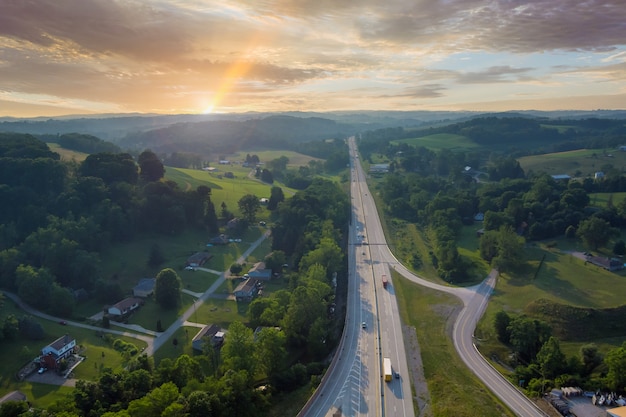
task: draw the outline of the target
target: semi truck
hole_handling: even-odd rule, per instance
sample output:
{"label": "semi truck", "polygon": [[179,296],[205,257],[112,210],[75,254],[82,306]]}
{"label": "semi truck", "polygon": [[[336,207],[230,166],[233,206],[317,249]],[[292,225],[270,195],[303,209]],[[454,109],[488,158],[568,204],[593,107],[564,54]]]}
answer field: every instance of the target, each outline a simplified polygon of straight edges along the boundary
{"label": "semi truck", "polygon": [[388,287],[388,280],[386,275],[382,275],[382,284],[385,289]]}
{"label": "semi truck", "polygon": [[386,357],[384,358],[383,359],[383,364],[384,378],[386,382],[390,382],[392,379],[392,369],[391,362],[390,358]]}

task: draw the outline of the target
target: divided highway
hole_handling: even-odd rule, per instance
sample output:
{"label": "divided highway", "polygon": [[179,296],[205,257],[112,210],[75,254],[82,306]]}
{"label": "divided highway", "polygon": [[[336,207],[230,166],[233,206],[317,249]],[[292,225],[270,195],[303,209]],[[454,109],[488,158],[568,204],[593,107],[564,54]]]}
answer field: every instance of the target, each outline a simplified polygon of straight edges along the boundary
{"label": "divided highway", "polygon": [[[411,417],[415,416],[402,331],[390,268],[417,284],[453,294],[463,301],[464,306],[457,318],[453,332],[454,345],[463,361],[516,415],[524,417],[545,417],[544,413],[522,393],[485,361],[473,344],[473,332],[477,322],[483,314],[498,274],[494,271],[480,284],[470,288],[447,287],[421,279],[398,262],[387,245],[375,204],[366,184],[366,177],[359,162],[354,137],[348,141],[351,158],[352,221],[349,239],[349,273],[347,309],[344,333],[337,353],[319,388],[299,415],[304,417],[341,416],[394,416]],[[399,375],[386,382],[383,376],[382,362],[384,357],[390,357],[394,372]],[[383,288],[381,276],[386,275],[390,281],[388,288]]]}

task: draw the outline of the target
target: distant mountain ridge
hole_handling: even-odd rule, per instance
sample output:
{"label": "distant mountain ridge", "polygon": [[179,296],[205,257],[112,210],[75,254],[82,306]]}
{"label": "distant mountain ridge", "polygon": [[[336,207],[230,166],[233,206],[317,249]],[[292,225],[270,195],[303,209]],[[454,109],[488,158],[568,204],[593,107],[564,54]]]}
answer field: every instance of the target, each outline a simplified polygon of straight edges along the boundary
{"label": "distant mountain ridge", "polygon": [[125,149],[142,149],[149,148],[156,152],[187,151],[197,153],[227,152],[244,147],[289,147],[294,144],[313,140],[346,136],[365,131],[391,127],[423,127],[453,123],[480,117],[519,117],[561,119],[597,118],[626,119],[626,110],[597,110],[593,111],[516,111],[495,113],[460,111],[373,111],[295,112],[241,113],[198,115],[96,115],[69,117],[20,119],[0,118],[0,132],[13,132],[47,136],[74,133],[88,134],[113,143]]}

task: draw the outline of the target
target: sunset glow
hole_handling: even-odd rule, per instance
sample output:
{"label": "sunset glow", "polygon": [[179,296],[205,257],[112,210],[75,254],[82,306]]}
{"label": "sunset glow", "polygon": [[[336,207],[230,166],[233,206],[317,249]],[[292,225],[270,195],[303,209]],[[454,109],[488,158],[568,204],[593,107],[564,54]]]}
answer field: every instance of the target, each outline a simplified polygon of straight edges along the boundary
{"label": "sunset glow", "polygon": [[370,0],[326,2],[306,0],[269,0],[257,3],[246,0],[150,0],[146,1],[70,0],[2,1],[0,17],[0,116],[22,117],[90,113],[209,113],[217,111],[446,110],[492,111],[534,109],[624,109],[626,105],[626,8],[621,0],[594,0],[583,2],[544,0],[506,2],[498,0],[388,0]]}

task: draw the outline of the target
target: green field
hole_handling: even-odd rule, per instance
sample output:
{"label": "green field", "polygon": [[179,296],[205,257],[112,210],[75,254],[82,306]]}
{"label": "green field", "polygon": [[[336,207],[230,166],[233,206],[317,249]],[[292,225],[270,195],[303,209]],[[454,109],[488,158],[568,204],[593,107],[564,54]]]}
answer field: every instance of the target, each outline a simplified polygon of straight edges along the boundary
{"label": "green field", "polygon": [[55,143],[47,143],[47,144],[51,151],[58,153],[61,157],[61,161],[68,161],[66,162],[73,161],[80,162],[84,161],[89,154],[85,153],[62,148],[59,144]]}
{"label": "green field", "polygon": [[245,161],[247,154],[258,156],[261,163],[266,163],[284,156],[289,159],[288,166],[291,167],[305,166],[312,160],[320,160],[320,159],[292,151],[284,150],[249,150],[251,151],[238,152],[228,156],[229,160],[234,161]]}
{"label": "green field", "polygon": [[626,199],[626,192],[617,192],[615,193],[589,193],[590,203],[591,206],[604,208],[608,206],[610,200],[612,205],[616,206]]}
{"label": "green field", "polygon": [[454,134],[442,133],[440,134],[435,134],[414,138],[396,140],[392,141],[393,144],[406,143],[412,146],[419,147],[424,147],[433,150],[438,150],[442,149],[447,150],[454,150],[459,151],[479,148],[480,146],[463,136]]}
{"label": "green field", "polygon": [[621,152],[616,150],[608,151],[596,149],[585,149],[540,155],[527,156],[518,159],[520,165],[528,175],[529,172],[539,173],[543,172],[552,175],[565,174],[575,177],[589,177],[593,178],[595,172],[600,171],[607,172],[612,169],[617,169],[623,172],[626,167],[626,152]]}

